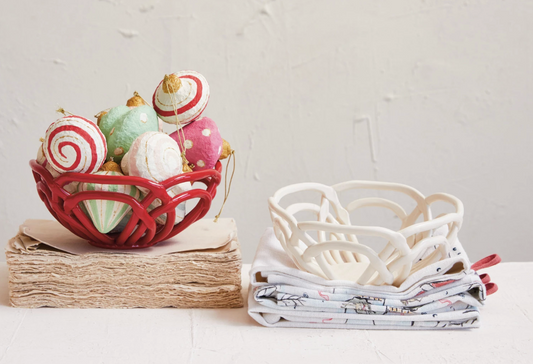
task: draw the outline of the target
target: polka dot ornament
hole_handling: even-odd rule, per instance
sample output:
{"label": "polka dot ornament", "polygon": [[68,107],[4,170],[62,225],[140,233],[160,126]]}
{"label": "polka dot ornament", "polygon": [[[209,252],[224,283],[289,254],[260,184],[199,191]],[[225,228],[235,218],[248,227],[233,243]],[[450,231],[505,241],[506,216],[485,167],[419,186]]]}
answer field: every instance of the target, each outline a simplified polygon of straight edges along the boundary
{"label": "polka dot ornament", "polygon": [[131,107],[121,105],[117,107],[110,109],[108,113],[103,116],[99,124],[99,128],[106,137],[108,150],[107,159],[120,163],[122,159],[129,149],[134,140],[140,135],[148,131],[159,131],[159,120],[153,108],[147,105]]}
{"label": "polka dot ornament", "polygon": [[204,117],[182,128],[183,134],[180,130],[169,135],[181,146],[182,144],[186,150],[186,157],[189,162],[194,165],[193,171],[213,169],[221,154],[223,141],[217,126],[213,120],[207,117]]}

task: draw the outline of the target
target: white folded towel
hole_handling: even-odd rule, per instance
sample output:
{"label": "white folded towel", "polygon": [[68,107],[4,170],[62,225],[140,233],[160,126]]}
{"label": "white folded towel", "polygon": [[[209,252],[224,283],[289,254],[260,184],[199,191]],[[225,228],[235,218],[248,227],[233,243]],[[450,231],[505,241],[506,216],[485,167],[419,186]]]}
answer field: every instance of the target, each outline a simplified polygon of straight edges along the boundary
{"label": "white folded towel", "polygon": [[251,270],[248,311],[251,317],[264,326],[279,327],[394,329],[471,328],[479,326],[479,313],[478,308],[485,299],[486,291],[477,273],[471,269],[471,264],[459,241],[448,258],[432,264],[410,275],[399,287],[389,286],[363,286],[350,281],[330,280],[299,270],[284,251],[275,236],[272,228],[268,228],[261,239]]}

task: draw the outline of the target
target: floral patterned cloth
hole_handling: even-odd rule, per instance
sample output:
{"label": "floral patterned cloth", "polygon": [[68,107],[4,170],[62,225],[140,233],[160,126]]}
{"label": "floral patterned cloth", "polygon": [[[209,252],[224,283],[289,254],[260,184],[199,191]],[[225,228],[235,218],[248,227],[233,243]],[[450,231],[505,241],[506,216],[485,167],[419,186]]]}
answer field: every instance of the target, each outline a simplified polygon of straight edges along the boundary
{"label": "floral patterned cloth", "polygon": [[467,256],[459,241],[453,249],[448,258],[432,264],[412,274],[400,287],[388,286],[362,286],[353,282],[327,280],[298,269],[283,250],[270,227],[262,237],[251,270],[251,287],[249,293],[249,315],[264,326],[277,327],[390,329],[422,329],[467,328],[479,327],[480,320],[479,309],[486,296],[486,289],[477,273],[473,270]]}

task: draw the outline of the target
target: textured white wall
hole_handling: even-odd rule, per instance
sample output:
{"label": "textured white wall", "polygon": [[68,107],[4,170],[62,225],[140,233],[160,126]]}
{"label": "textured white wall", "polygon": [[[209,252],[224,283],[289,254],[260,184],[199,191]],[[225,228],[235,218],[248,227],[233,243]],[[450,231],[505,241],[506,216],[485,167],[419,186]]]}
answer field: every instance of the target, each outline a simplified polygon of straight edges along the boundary
{"label": "textured white wall", "polygon": [[[370,179],[407,183],[426,193],[449,192],[462,199],[466,208],[465,222],[460,235],[473,260],[497,251],[506,260],[533,260],[532,228],[533,185],[532,152],[533,123],[532,30],[533,7],[524,1],[230,1],[52,1],[1,1],[0,27],[0,167],[3,172],[0,199],[1,241],[6,242],[26,218],[51,218],[36,193],[28,163],[36,154],[39,142],[49,124],[59,116],[54,111],[58,106],[88,117],[103,109],[123,103],[135,89],[148,99],[164,74],[188,68],[204,73],[211,85],[211,100],[205,114],[213,118],[239,155],[233,192],[223,215],[237,218],[245,261],[250,262],[260,235],[270,223],[265,200],[279,187],[294,182],[315,181],[331,184],[351,179]],[[369,115],[371,134],[366,123],[355,121]],[[214,205],[221,206],[220,193]]]}

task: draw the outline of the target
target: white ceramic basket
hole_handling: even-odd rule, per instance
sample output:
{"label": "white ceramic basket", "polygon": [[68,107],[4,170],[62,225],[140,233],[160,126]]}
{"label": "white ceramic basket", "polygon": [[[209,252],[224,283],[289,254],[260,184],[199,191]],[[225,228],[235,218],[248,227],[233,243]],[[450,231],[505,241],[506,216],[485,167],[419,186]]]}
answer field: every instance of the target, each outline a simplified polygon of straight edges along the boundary
{"label": "white ceramic basket", "polygon": [[[363,285],[399,285],[412,273],[424,267],[447,257],[457,240],[457,234],[462,224],[464,212],[462,202],[452,195],[440,193],[426,197],[415,189],[402,184],[366,181],[349,181],[332,186],[328,186],[317,183],[304,183],[287,186],[277,191],[269,200],[269,207],[275,233],[285,250],[300,269],[328,279],[350,280]],[[363,226],[351,225],[350,212],[368,206],[380,207],[390,210],[401,220],[401,228],[397,231],[378,226]],[[416,202],[416,206],[409,214],[398,203],[381,197],[361,198],[352,201],[345,206],[341,205],[338,194],[351,189],[384,190],[399,192],[408,196]],[[294,203],[284,208],[279,204],[286,196],[303,191],[315,191],[320,193],[320,204],[305,202]],[[379,252],[359,241],[362,236],[371,236],[385,239],[386,246]],[[440,201],[453,205],[454,212],[442,214],[435,218],[432,217],[431,204]],[[317,219],[312,221],[298,221],[295,215],[304,211],[311,212]]]}

